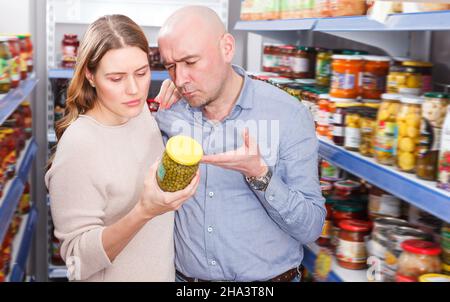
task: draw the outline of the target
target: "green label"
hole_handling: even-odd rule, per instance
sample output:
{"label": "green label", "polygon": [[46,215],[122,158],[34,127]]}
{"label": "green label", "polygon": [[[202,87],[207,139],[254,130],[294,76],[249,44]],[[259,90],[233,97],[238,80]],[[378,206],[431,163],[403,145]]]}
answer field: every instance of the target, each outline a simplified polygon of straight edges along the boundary
{"label": "green label", "polygon": [[164,176],[165,178],[166,171],[163,164],[161,163],[163,162],[161,162],[158,167],[157,175],[161,182],[162,180],[163,182]]}

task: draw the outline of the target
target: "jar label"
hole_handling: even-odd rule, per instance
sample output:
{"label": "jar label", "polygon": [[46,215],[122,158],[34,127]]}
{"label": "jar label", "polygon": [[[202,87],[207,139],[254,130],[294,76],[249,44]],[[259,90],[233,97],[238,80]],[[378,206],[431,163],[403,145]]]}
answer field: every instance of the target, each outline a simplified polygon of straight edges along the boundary
{"label": "jar label", "polygon": [[400,210],[401,212],[400,206],[401,202],[397,197],[387,194],[383,194],[379,196],[371,194],[369,197],[369,212],[375,214],[387,216],[398,217],[400,216]]}
{"label": "jar label", "polygon": [[379,121],[378,126],[377,133],[376,131],[375,148],[373,148],[377,151],[388,153],[394,155],[396,150],[396,145],[397,127],[396,123],[389,122],[383,121]]}
{"label": "jar label", "polygon": [[341,170],[339,168],[324,160],[323,159],[321,166],[321,176],[327,179],[340,179]]}
{"label": "jar label", "polygon": [[362,76],[362,86],[363,90],[376,91],[380,91],[384,92],[385,91],[386,81],[386,77],[384,76],[379,76],[370,72],[364,72]]}
{"label": "jar label", "polygon": [[318,118],[317,123],[324,126],[328,126],[330,122],[330,112],[323,110],[319,110],[318,113]]}
{"label": "jar label", "polygon": [[0,58],[0,83],[9,83],[10,81],[9,76],[9,72],[8,63],[6,59]]}
{"label": "jar label", "polygon": [[160,181],[163,181],[165,176],[166,172],[165,168],[162,162],[161,162],[158,167],[157,175]]}
{"label": "jar label", "polygon": [[14,81],[19,81],[20,79],[20,60],[18,56],[10,60],[9,67],[10,65],[10,72],[11,80]]}
{"label": "jar label", "polygon": [[346,127],[345,130],[345,137],[344,146],[346,147],[355,148],[359,148],[361,141],[361,133],[359,128]]}
{"label": "jar label", "polygon": [[21,53],[20,56],[20,64],[21,62],[20,67],[21,71],[24,72],[28,70],[27,64],[28,62],[28,57],[29,57],[28,53]]}
{"label": "jar label", "polygon": [[337,250],[336,254],[338,259],[344,262],[357,263],[366,263],[367,257],[366,246],[365,242],[356,242],[339,239],[338,244]]}
{"label": "jar label", "polygon": [[325,60],[321,59],[317,61],[316,70],[316,72],[317,76],[322,77],[329,77],[331,73],[331,61],[329,60]]}
{"label": "jar label", "polygon": [[339,73],[335,71],[333,71],[331,88],[333,89],[346,90],[354,90],[357,84],[356,81],[356,76],[355,74],[347,73]]}
{"label": "jar label", "polygon": [[335,124],[342,124],[343,120],[343,115],[338,113],[334,113],[332,117],[332,122]]}
{"label": "jar label", "polygon": [[340,137],[344,136],[344,127],[334,126],[333,127],[333,128],[332,132],[333,136]]}
{"label": "jar label", "polygon": [[293,72],[297,73],[301,73],[308,72],[309,68],[309,60],[304,58],[300,58],[294,57],[296,58],[291,59],[291,68]]}
{"label": "jar label", "polygon": [[263,67],[271,68],[272,67],[276,67],[276,61],[274,56],[272,55],[264,55],[263,58]]}

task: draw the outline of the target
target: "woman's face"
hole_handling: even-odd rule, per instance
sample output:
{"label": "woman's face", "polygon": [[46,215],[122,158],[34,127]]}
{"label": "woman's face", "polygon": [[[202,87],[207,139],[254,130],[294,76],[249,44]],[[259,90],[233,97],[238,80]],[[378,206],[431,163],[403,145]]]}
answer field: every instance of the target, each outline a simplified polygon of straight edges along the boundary
{"label": "woman's face", "polygon": [[140,114],[146,101],[150,85],[150,81],[151,75],[149,66],[148,55],[138,47],[126,47],[118,49],[109,50],[102,58],[94,75],[87,73],[86,77],[94,83],[98,98],[94,109],[95,115],[103,123],[110,125],[116,125],[124,123]]}

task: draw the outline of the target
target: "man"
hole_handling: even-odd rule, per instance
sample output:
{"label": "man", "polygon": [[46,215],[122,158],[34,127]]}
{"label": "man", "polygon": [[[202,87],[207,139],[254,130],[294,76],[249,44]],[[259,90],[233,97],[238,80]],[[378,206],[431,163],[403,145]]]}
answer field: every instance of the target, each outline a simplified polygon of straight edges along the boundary
{"label": "man", "polygon": [[163,62],[182,97],[170,110],[159,111],[156,117],[165,138],[182,133],[192,136],[203,145],[205,155],[200,166],[201,178],[197,193],[177,211],[175,235],[177,279],[183,281],[291,281],[298,277],[298,269],[303,258],[302,245],[316,240],[320,235],[326,212],[319,184],[317,167],[318,145],[312,118],[306,107],[281,90],[263,82],[250,79],[242,68],[231,65],[235,49],[234,37],[229,34],[215,12],[206,7],[190,6],[176,11],[161,28],[158,41]]}

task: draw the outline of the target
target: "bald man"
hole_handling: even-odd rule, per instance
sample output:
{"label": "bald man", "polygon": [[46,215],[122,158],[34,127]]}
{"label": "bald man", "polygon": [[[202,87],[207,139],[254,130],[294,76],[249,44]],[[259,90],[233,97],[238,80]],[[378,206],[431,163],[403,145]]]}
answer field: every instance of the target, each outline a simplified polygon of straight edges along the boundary
{"label": "bald man", "polygon": [[321,233],[326,213],[319,183],[317,167],[318,147],[313,120],[306,107],[284,92],[266,83],[251,79],[242,68],[232,64],[235,48],[235,39],[226,30],[218,15],[208,7],[190,6],[176,11],[165,23],[159,32],[158,41],[163,62],[183,99],[169,108],[161,108],[156,117],[165,139],[180,134],[192,136],[202,144],[205,153],[200,166],[201,178],[197,193],[175,213],[175,234],[177,281],[300,281],[299,268],[303,258],[303,245],[316,240]]}

